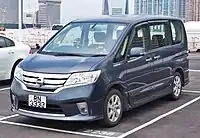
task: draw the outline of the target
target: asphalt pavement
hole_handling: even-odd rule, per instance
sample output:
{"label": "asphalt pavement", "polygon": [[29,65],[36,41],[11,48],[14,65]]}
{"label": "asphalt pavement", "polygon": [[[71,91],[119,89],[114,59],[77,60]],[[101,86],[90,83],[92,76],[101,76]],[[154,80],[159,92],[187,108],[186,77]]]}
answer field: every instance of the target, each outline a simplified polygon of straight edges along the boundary
{"label": "asphalt pavement", "polygon": [[53,138],[57,137],[62,138],[73,138],[102,137],[102,138],[106,137],[125,138],[125,137],[132,138],[188,138],[190,137],[195,138],[199,138],[200,134],[199,128],[200,128],[200,71],[200,53],[196,53],[194,54],[190,54],[190,82],[188,86],[184,88],[183,95],[179,101],[170,101],[165,98],[160,99],[145,105],[132,110],[128,112],[124,113],[123,118],[119,125],[115,127],[111,128],[103,128],[99,126],[97,122],[67,122],[44,120],[29,118],[21,116],[14,114],[10,111],[9,90],[9,84],[0,82],[1,83],[0,90],[0,138]]}

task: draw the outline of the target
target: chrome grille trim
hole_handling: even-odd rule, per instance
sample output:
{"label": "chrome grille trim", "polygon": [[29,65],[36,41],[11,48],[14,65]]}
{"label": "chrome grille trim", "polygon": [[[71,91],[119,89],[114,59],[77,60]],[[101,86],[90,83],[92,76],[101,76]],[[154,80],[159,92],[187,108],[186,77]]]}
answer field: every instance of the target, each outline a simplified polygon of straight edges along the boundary
{"label": "chrome grille trim", "polygon": [[[58,85],[63,84],[67,81],[65,80],[56,80],[46,79],[45,77],[44,84]],[[24,75],[23,79],[25,82],[30,83],[35,83],[37,80],[37,78],[33,78],[25,77]]]}
{"label": "chrome grille trim", "polygon": [[[70,76],[70,74],[50,74],[40,73],[30,72],[24,71],[23,74],[23,83],[26,85],[27,89],[34,90],[32,89],[36,89],[42,92],[44,90],[48,90],[53,92],[54,91],[58,88],[63,87],[65,83]],[[42,85],[41,83],[37,83],[37,82],[39,78],[42,78]]]}
{"label": "chrome grille trim", "polygon": [[32,82],[33,83],[37,81],[37,79],[35,78],[30,78],[23,76],[23,80],[26,82]]}
{"label": "chrome grille trim", "polygon": [[26,86],[30,88],[33,88],[42,89],[40,90],[45,89],[49,89],[49,90],[53,89],[54,90],[58,88],[64,86],[62,85],[43,85],[38,88],[38,85],[34,84],[32,84],[24,82]]}
{"label": "chrome grille trim", "polygon": [[39,73],[31,72],[23,71],[23,75],[35,78],[39,77],[48,78],[53,79],[51,78],[60,79],[65,79],[70,78],[68,77],[72,74],[53,74]]}

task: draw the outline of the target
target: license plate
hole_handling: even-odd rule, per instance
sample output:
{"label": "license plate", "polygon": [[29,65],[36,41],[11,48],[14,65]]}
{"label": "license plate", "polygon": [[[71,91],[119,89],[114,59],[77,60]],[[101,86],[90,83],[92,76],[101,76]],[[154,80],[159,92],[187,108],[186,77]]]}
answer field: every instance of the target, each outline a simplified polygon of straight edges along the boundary
{"label": "license plate", "polygon": [[29,95],[28,100],[28,105],[32,107],[42,108],[46,108],[46,98],[47,97],[43,96]]}

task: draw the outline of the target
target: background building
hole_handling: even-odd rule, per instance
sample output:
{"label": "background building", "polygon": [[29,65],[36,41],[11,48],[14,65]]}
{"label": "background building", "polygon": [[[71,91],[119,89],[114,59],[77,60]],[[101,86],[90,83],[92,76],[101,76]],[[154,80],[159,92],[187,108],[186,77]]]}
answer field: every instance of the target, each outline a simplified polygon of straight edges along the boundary
{"label": "background building", "polygon": [[103,2],[102,10],[103,10],[102,14],[105,15],[114,15],[129,14],[130,12],[130,6],[129,2],[134,1],[132,0],[116,0],[118,1],[114,0],[102,0]]}
{"label": "background building", "polygon": [[174,16],[179,17],[184,19],[185,17],[185,0],[135,0],[134,5],[134,14],[140,14],[157,15],[163,15]]}
{"label": "background building", "polygon": [[178,5],[179,17],[185,20],[186,18],[186,0],[179,0],[178,3],[179,1]]}
{"label": "background building", "polygon": [[41,26],[47,28],[52,28],[50,27],[54,24],[60,24],[60,10],[61,0],[38,0],[39,4],[38,19],[38,24],[41,24]]}
{"label": "background building", "polygon": [[26,24],[36,24],[36,12],[24,12],[23,15],[23,23]]}
{"label": "background building", "polygon": [[186,21],[200,21],[200,0],[187,0],[186,3]]}
{"label": "background building", "polygon": [[[0,22],[3,23],[7,23],[14,24],[18,23],[18,16],[19,18],[18,14],[19,8],[18,4],[19,0],[0,0]],[[22,3],[22,7],[21,5],[22,9],[21,10],[23,14],[23,1]],[[22,18],[23,20],[23,17]]]}

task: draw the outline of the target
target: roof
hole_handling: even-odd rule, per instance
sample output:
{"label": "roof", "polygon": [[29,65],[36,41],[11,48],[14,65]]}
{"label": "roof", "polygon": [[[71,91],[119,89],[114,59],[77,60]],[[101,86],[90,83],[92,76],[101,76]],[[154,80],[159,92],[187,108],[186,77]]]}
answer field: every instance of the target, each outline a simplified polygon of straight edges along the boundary
{"label": "roof", "polygon": [[19,41],[11,37],[6,35],[6,34],[1,31],[0,34],[1,37],[4,37],[9,39],[15,42],[15,43],[19,43]]}
{"label": "roof", "polygon": [[178,20],[176,19],[181,20],[180,18],[170,16],[156,15],[134,15],[128,14],[130,15],[104,15],[96,17],[81,18],[73,21],[74,22],[112,22],[129,23],[136,23],[136,22],[152,20],[157,19],[166,19],[175,20],[173,19]]}

